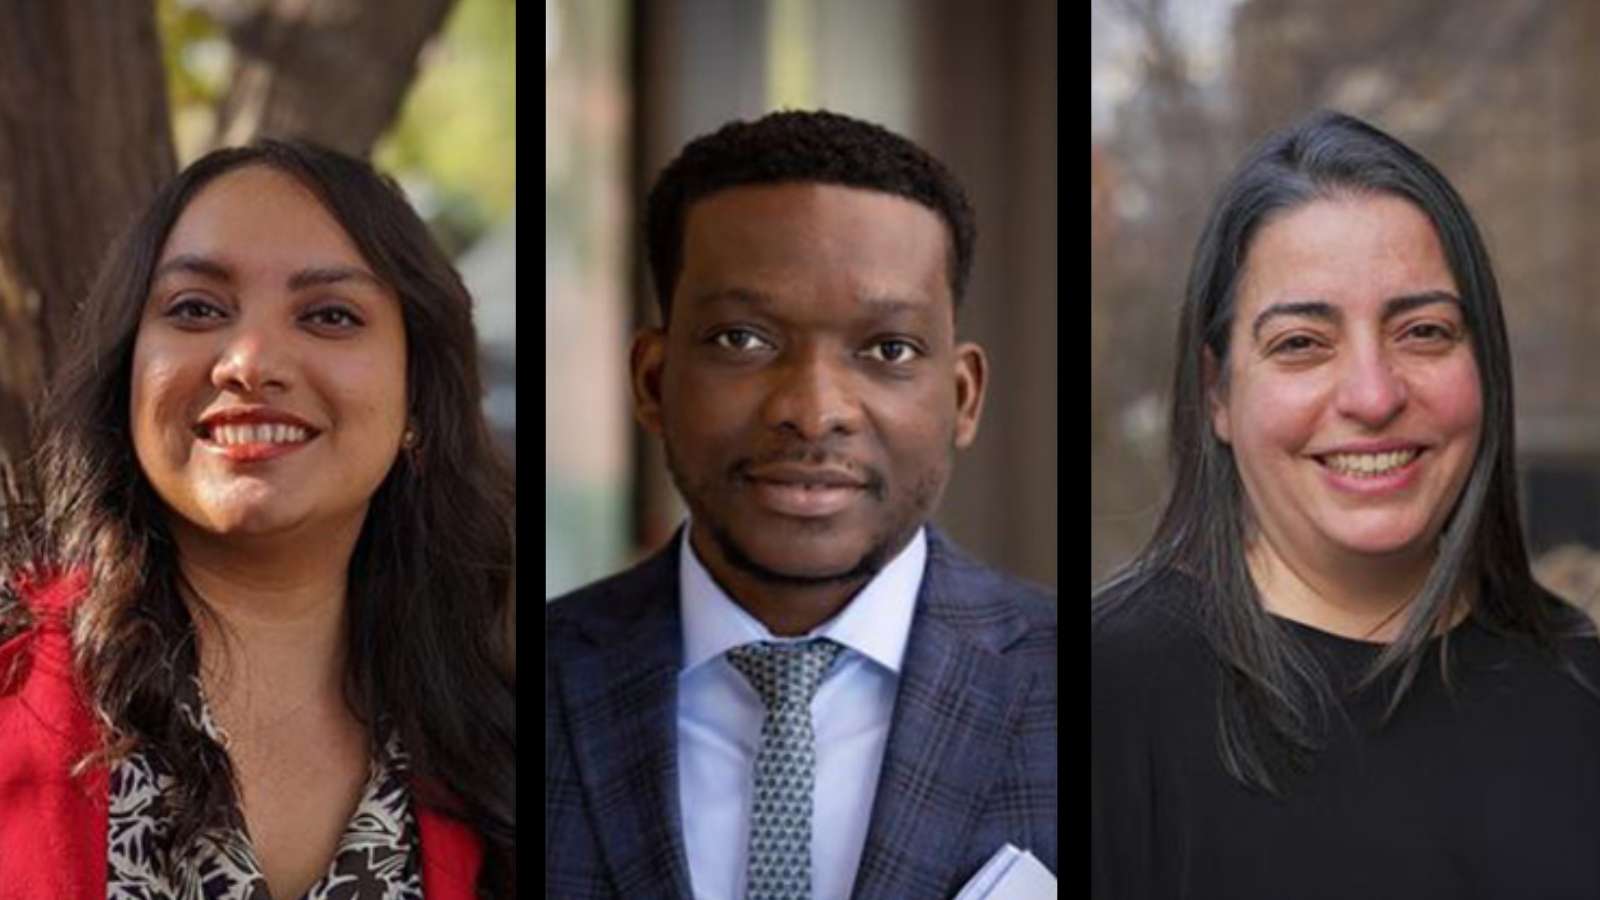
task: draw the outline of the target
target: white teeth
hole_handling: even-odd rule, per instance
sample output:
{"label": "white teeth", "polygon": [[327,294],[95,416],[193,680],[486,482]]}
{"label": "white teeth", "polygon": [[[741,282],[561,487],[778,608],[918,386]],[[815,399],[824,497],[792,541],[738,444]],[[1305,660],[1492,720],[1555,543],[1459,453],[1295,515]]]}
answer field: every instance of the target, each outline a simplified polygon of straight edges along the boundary
{"label": "white teeth", "polygon": [[306,442],[310,436],[306,430],[295,426],[274,424],[253,426],[247,425],[226,425],[213,427],[211,438],[213,443],[224,446],[264,444],[293,444]]}
{"label": "white teeth", "polygon": [[1360,477],[1375,477],[1390,474],[1409,465],[1420,456],[1421,450],[1409,450],[1378,454],[1345,454],[1329,456],[1324,459],[1326,465],[1337,472]]}

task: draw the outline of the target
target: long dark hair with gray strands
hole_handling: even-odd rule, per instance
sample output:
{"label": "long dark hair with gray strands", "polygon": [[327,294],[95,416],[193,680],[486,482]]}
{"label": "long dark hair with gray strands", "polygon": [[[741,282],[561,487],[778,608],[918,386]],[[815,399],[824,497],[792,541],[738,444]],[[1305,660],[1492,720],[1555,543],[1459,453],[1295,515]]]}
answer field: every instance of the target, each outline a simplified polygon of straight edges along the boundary
{"label": "long dark hair with gray strands", "polygon": [[[1162,576],[1178,572],[1201,585],[1196,623],[1224,671],[1218,700],[1219,752],[1226,771],[1245,786],[1279,794],[1288,778],[1309,769],[1323,745],[1334,694],[1330,679],[1281,623],[1266,612],[1245,560],[1251,511],[1231,451],[1213,432],[1208,403],[1207,361],[1225,378],[1240,277],[1252,243],[1263,227],[1300,206],[1322,199],[1378,194],[1397,197],[1415,205],[1432,222],[1460,294],[1479,374],[1483,414],[1482,433],[1468,479],[1440,537],[1432,570],[1412,602],[1401,634],[1378,655],[1361,686],[1384,685],[1387,722],[1416,680],[1431,635],[1445,631],[1441,666],[1449,682],[1448,628],[1454,600],[1464,588],[1474,588],[1476,620],[1495,630],[1530,637],[1555,653],[1558,635],[1573,625],[1532,578],[1518,512],[1511,360],[1498,289],[1482,237],[1462,199],[1433,165],[1400,141],[1352,117],[1324,111],[1269,138],[1253,152],[1223,187],[1197,248],[1180,322],[1170,424],[1171,493],[1151,541],[1137,557],[1094,594],[1092,626],[1148,593],[1141,590]],[[1594,692],[1578,671],[1562,658],[1563,670]]]}

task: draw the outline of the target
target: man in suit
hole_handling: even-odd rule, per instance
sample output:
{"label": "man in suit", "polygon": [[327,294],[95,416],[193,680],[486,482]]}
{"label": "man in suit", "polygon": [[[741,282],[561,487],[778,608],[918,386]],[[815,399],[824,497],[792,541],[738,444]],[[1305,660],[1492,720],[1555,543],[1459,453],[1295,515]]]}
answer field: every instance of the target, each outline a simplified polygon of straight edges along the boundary
{"label": "man in suit", "polygon": [[637,419],[661,439],[691,520],[664,552],[636,569],[552,603],[546,612],[546,896],[559,899],[892,900],[952,897],[993,855],[1012,844],[1057,870],[1057,640],[1055,596],[973,562],[930,526],[957,454],[977,437],[988,367],[981,347],[956,341],[956,320],[971,268],[975,230],[968,200],[945,168],[915,145],[876,126],[828,113],[784,113],[730,126],[689,146],[658,180],[647,216],[650,263],[665,326],[639,335],[631,357]]}

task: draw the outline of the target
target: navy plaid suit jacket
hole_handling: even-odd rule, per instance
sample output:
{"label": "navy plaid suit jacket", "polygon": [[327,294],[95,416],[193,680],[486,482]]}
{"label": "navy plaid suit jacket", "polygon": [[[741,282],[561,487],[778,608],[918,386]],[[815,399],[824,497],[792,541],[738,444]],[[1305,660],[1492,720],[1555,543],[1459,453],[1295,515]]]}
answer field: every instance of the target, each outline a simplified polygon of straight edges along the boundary
{"label": "navy plaid suit jacket", "polygon": [[[1002,846],[1015,843],[1058,872],[1057,721],[1057,609],[1054,595],[976,563],[930,528],[929,566],[918,602],[878,793],[854,895],[855,900],[917,900],[952,897]],[[677,541],[639,568],[560,599],[546,610],[545,897],[555,900],[691,900],[677,781],[676,684],[682,660]]]}

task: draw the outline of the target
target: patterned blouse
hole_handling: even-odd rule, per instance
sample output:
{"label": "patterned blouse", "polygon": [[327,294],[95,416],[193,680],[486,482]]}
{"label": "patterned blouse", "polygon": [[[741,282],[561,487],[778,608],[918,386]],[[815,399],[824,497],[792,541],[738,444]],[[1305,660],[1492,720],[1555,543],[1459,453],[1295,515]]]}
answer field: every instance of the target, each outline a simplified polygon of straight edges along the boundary
{"label": "patterned blouse", "polygon": [[[170,825],[164,797],[174,781],[171,772],[156,756],[138,752],[116,766],[111,773],[110,806],[108,900],[273,900],[244,825],[202,837],[193,851],[175,862],[175,872],[161,872],[156,857]],[[373,761],[371,773],[355,813],[349,821],[330,868],[302,900],[423,900],[418,834],[407,785],[408,760],[396,737],[391,739]],[[213,738],[224,743],[203,704],[196,724]]]}

